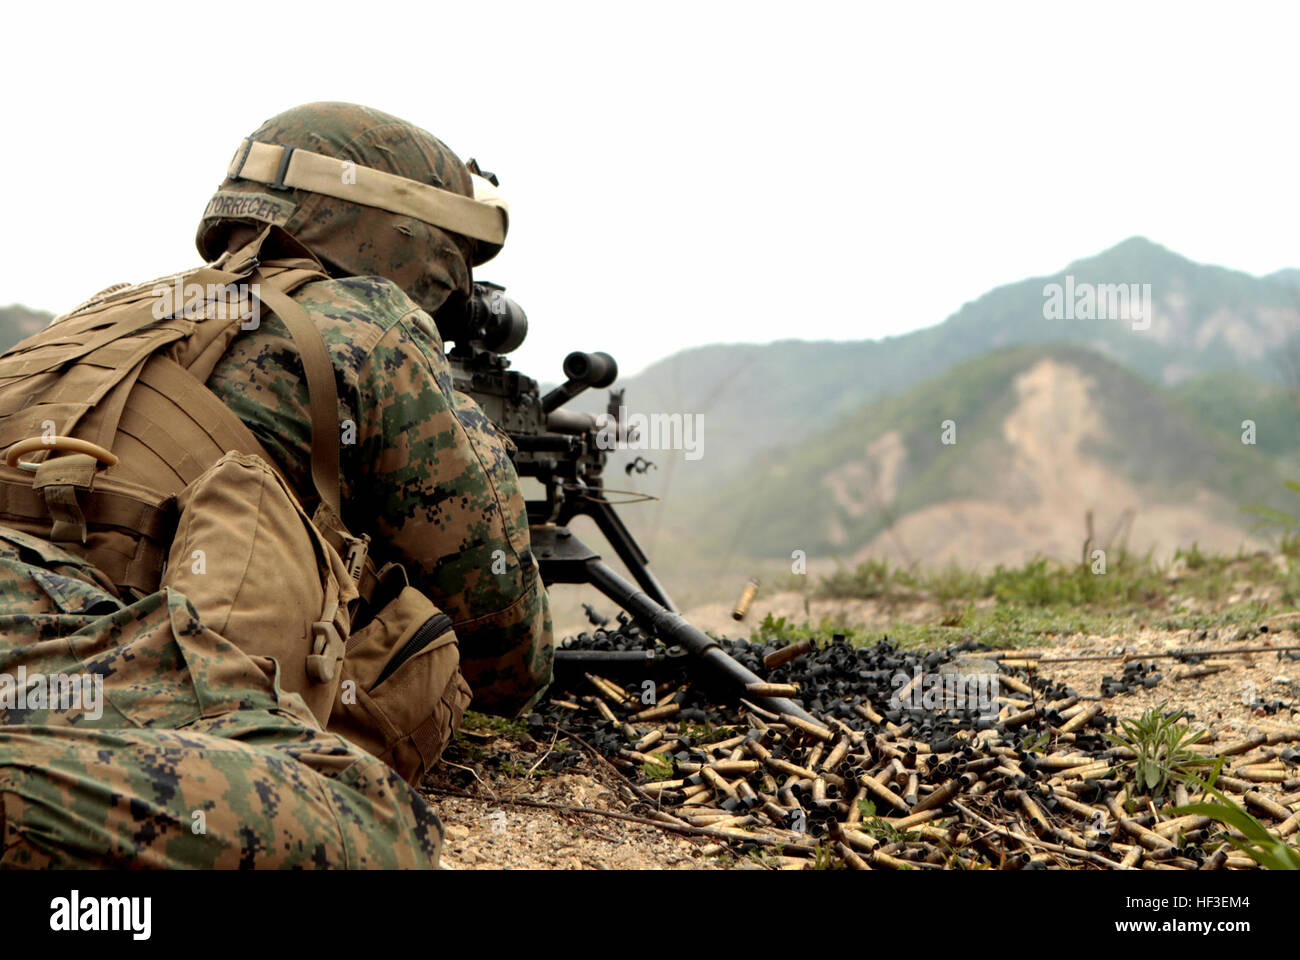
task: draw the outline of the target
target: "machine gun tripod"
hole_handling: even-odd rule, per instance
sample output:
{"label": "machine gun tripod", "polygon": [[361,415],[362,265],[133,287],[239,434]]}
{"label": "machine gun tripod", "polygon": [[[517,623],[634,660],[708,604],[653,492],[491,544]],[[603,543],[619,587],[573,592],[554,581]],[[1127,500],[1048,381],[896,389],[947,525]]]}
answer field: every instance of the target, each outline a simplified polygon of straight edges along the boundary
{"label": "machine gun tripod", "polygon": [[[472,397],[516,447],[512,458],[519,476],[537,479],[545,496],[527,502],[532,546],[544,582],[592,585],[667,645],[680,645],[738,696],[747,696],[766,709],[816,722],[802,707],[787,698],[747,694],[746,685],[764,681],[728,655],[717,642],[683,618],[649,568],[646,555],[605,497],[602,474],[609,451],[631,438],[619,435],[618,411],[623,391],[612,391],[608,412],[599,415],[564,408],[587,389],[610,387],[618,377],[617,364],[609,354],[574,351],[564,361],[565,382],[542,396],[537,381],[512,370],[505,355],[521,345],[527,332],[527,316],[497,285],[478,283],[462,307],[439,312],[438,323],[444,338],[456,344],[448,354],[456,388]],[[571,521],[580,516],[590,517],[636,582],[624,578],[570,530]]]}

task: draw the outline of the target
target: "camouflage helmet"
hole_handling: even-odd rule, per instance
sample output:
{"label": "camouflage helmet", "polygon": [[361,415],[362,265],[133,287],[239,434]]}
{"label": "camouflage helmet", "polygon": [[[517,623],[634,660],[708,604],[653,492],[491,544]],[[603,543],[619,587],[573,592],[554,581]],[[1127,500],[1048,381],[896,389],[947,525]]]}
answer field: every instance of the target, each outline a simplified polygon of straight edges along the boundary
{"label": "camouflage helmet", "polygon": [[322,102],[295,107],[268,120],[240,144],[228,168],[226,178],[205,209],[195,240],[201,255],[210,262],[226,250],[237,225],[273,224],[286,230],[332,270],[344,275],[378,275],[393,281],[431,315],[453,293],[468,294],[471,282],[470,268],[490,260],[501,248],[508,224],[505,205],[474,167],[467,167],[445,144],[420,128],[378,110],[346,103]]}

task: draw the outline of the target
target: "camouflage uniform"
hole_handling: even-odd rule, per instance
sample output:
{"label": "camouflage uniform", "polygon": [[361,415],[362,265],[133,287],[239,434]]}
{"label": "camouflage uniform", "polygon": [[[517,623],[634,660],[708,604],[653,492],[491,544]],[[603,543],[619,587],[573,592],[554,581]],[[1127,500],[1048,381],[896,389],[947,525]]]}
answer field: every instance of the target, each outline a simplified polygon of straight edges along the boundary
{"label": "camouflage uniform", "polygon": [[[7,683],[0,690],[0,867],[359,867],[404,868],[436,866],[442,839],[442,826],[425,801],[383,763],[337,736],[324,733],[300,697],[277,688],[273,662],[247,657],[233,644],[204,627],[183,595],[167,587],[127,607],[103,588],[89,564],[45,541],[0,526],[0,672]],[[19,700],[10,682],[37,675],[102,677],[100,712],[86,701],[54,703],[47,697]]]}
{"label": "camouflage uniform", "polygon": [[[475,693],[473,708],[512,716],[538,695],[550,677],[552,653],[547,599],[529,544],[526,511],[504,438],[471,400],[454,390],[438,333],[430,318],[390,281],[373,276],[310,283],[293,294],[323,332],[335,368],[344,441],[340,452],[345,522],[354,533],[369,533],[375,560],[403,562],[413,583],[454,619],[461,650],[461,669]],[[300,493],[311,490],[309,401],[293,343],[280,320],[272,315],[238,337],[206,383],[255,433]]]}
{"label": "camouflage uniform", "polygon": [[[475,692],[473,709],[513,716],[536,700],[550,680],[553,653],[548,601],[529,543],[526,510],[504,437],[468,397],[454,390],[433,316],[449,297],[470,292],[471,267],[495,255],[495,248],[408,217],[299,189],[270,193],[265,185],[229,176],[209,204],[198,233],[199,250],[210,259],[222,253],[242,211],[245,224],[281,226],[345,278],[309,284],[293,294],[324,335],[335,369],[343,437],[341,465],[344,520],[354,534],[369,533],[375,560],[403,562],[413,583],[453,618],[460,643],[462,672]],[[272,315],[237,338],[206,384],[249,426],[307,502],[311,500],[309,402],[296,349],[280,320]],[[468,195],[472,192],[469,172],[451,150],[429,134],[377,110],[349,104],[325,103],[298,107],[267,121],[251,136],[253,140],[301,147]]]}
{"label": "camouflage uniform", "polygon": [[[250,656],[202,624],[185,596],[169,586],[126,606],[92,565],[50,543],[0,526],[0,675],[87,675],[103,679],[103,715],[29,702],[19,708],[0,682],[0,808],[4,866],[426,867],[436,865],[443,829],[426,802],[385,765],[340,737],[324,733],[300,696],[279,689],[274,661]],[[272,221],[309,247],[339,279],[310,283],[292,293],[322,332],[335,370],[343,444],[341,465],[344,519],[355,534],[370,534],[374,560],[403,562],[414,584],[454,619],[465,675],[476,690],[475,708],[513,715],[534,702],[550,679],[552,652],[548,603],[529,544],[526,512],[504,438],[468,398],[454,390],[432,315],[449,295],[469,292],[470,268],[496,252],[488,245],[407,218],[297,190],[269,198],[260,186],[229,178],[207,211],[198,238],[204,257],[216,258],[233,231]],[[311,503],[309,402],[297,351],[278,317],[264,316],[258,327],[237,337],[206,383],[249,426],[306,503]],[[254,134],[257,139],[306,147],[470,195],[467,170],[439,141],[384,114],[348,105],[322,104],[287,112]]]}

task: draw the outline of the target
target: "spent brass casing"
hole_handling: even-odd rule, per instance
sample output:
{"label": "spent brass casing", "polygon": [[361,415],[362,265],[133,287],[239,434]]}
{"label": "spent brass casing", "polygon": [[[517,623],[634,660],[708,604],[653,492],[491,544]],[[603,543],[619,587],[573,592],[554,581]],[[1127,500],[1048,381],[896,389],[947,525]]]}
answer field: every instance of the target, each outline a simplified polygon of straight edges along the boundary
{"label": "spent brass casing", "polygon": [[934,808],[919,812],[915,812],[906,817],[883,817],[879,819],[899,830],[906,830],[913,826],[946,816],[943,810],[938,808]]}
{"label": "spent brass casing", "polygon": [[724,750],[729,750],[742,745],[750,738],[745,735],[740,735],[728,739],[711,744],[704,745],[703,749],[708,752],[713,753]]}
{"label": "spent brass casing", "polygon": [[850,748],[850,744],[847,737],[842,736],[820,764],[821,768],[827,770],[835,770],[848,754]]}
{"label": "spent brass casing", "polygon": [[997,679],[999,687],[1005,687],[1019,693],[1033,696],[1033,691],[1031,686],[1015,677],[999,671]]}
{"label": "spent brass casing", "polygon": [[802,765],[811,770],[817,770],[819,762],[825,750],[825,744],[820,742],[812,746],[803,759]]}
{"label": "spent brass casing", "polygon": [[1230,756],[1250,751],[1266,742],[1267,735],[1260,733],[1243,740],[1230,743],[1213,750],[1215,754],[1223,756]]}
{"label": "spent brass casing", "polygon": [[609,681],[602,677],[589,673],[584,673],[585,677],[596,690],[619,706],[625,706],[629,699],[625,692]]}
{"label": "spent brass casing", "polygon": [[883,726],[885,722],[884,718],[870,706],[870,704],[865,700],[855,705],[852,709],[861,717],[878,726]]}
{"label": "spent brass casing", "polygon": [[1276,835],[1284,839],[1290,836],[1300,828],[1300,812],[1290,814],[1275,830]]}
{"label": "spent brass casing", "polygon": [[851,869],[858,870],[870,870],[871,868],[863,858],[858,855],[849,845],[842,841],[838,841],[836,845],[837,850],[844,861]]}
{"label": "spent brass casing", "polygon": [[867,790],[865,786],[859,785],[857,792],[849,806],[849,810],[845,819],[845,824],[855,824],[860,822],[862,813],[859,803],[867,797]]}
{"label": "spent brass casing", "polygon": [[909,776],[905,785],[903,798],[910,808],[914,809],[918,801],[919,777],[914,771]]}
{"label": "spent brass casing", "polygon": [[1093,702],[1085,707],[1078,713],[1059,728],[1061,733],[1071,733],[1080,729],[1102,712],[1102,704],[1098,702]]}
{"label": "spent brass casing", "polygon": [[911,810],[903,799],[878,780],[865,773],[859,775],[859,781],[873,794],[904,813],[910,813]]}
{"label": "spent brass casing", "polygon": [[1210,823],[1210,818],[1198,815],[1184,815],[1155,825],[1152,829],[1157,833],[1168,838],[1173,838],[1182,833],[1188,833]]}
{"label": "spent brass casing", "polygon": [[759,579],[751,578],[744,587],[732,612],[733,620],[740,621],[744,619],[753,601],[756,597],[759,587]]}
{"label": "spent brass casing", "polygon": [[763,662],[766,669],[770,670],[813,650],[815,646],[813,639],[804,639],[787,645],[765,656]]}
{"label": "spent brass casing", "polygon": [[820,804],[826,801],[827,797],[827,785],[825,779],[819,776],[814,779],[811,791],[811,799],[814,804]]}
{"label": "spent brass casing", "polygon": [[640,789],[650,793],[679,790],[686,785],[684,779],[674,779],[670,780],[656,781],[640,785]]}
{"label": "spent brass casing", "polygon": [[1243,797],[1247,805],[1267,814],[1274,819],[1284,822],[1290,818],[1292,812],[1280,805],[1270,798],[1256,791],[1252,790],[1245,793]]}
{"label": "spent brass casing", "polygon": [[663,758],[641,753],[627,748],[623,748],[618,751],[618,756],[624,759],[632,761],[638,764],[643,764],[647,763],[655,765],[663,765]]}
{"label": "spent brass casing", "polygon": [[675,703],[657,705],[632,715],[631,719],[638,722],[665,719],[681,712],[681,704]]}
{"label": "spent brass casing", "polygon": [[734,785],[710,767],[703,767],[700,772],[701,777],[711,786],[716,790],[724,793],[728,798],[739,799]]}
{"label": "spent brass casing", "polygon": [[807,721],[792,714],[782,713],[781,717],[783,721],[812,737],[825,742],[833,741],[835,734],[825,726]]}
{"label": "spent brass casing", "polygon": [[769,756],[763,760],[764,765],[775,772],[801,779],[816,780],[817,774],[813,771],[773,756]]}
{"label": "spent brass casing", "polygon": [[760,767],[760,762],[756,760],[723,760],[706,765],[711,769],[722,776],[731,777],[741,775],[747,775],[757,772]]}
{"label": "spent brass casing", "polygon": [[647,734],[635,743],[634,748],[640,752],[644,752],[656,744],[664,738],[664,731],[657,729]]}
{"label": "spent brass casing", "polygon": [[959,792],[961,785],[957,779],[951,779],[935,788],[931,793],[922,799],[911,809],[913,813],[918,813],[941,807],[953,798]]}
{"label": "spent brass casing", "polygon": [[1284,768],[1253,766],[1244,766],[1233,770],[1234,775],[1246,780],[1257,782],[1266,782],[1283,783],[1290,777]]}

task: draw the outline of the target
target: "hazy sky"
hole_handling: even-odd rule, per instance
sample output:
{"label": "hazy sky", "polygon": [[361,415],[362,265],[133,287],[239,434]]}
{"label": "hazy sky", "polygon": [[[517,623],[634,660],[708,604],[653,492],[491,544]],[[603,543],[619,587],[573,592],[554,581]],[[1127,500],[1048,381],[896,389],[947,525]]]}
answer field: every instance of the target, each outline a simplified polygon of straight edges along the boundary
{"label": "hazy sky", "polygon": [[1138,233],[1191,257],[1260,274],[1300,263],[1295,47],[1300,13],[1283,5],[1157,5],[722,3],[366,3],[206,4],[9,5],[0,78],[5,92],[0,299],[61,311],[112,282],[145,280],[196,263],[192,234],[237,142],[265,118],[302,101],[347,99],[413,120],[499,176],[513,213],[507,249],[478,275],[504,283],[529,312],[531,333],[518,362],[533,375],[553,377],[569,348],[610,350],[628,373],[686,346],[715,341],[880,337],[933,324],[994,285],[1054,270]]}

